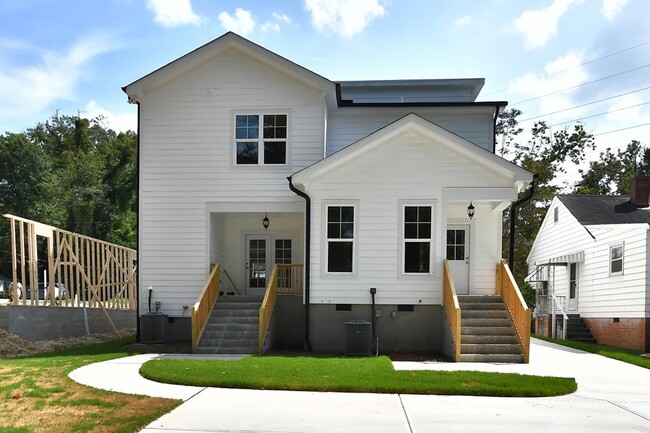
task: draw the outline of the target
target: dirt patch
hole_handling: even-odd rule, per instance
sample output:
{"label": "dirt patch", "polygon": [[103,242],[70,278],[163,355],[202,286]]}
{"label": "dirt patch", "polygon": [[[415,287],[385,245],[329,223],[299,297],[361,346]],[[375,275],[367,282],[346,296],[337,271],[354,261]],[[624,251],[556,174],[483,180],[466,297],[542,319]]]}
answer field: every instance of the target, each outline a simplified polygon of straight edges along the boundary
{"label": "dirt patch", "polygon": [[[66,349],[77,346],[93,344],[116,339],[115,333],[95,334],[87,336],[33,342],[0,329],[0,358],[10,358],[33,355],[43,353]],[[122,337],[130,336],[135,334],[135,330],[119,331]]]}

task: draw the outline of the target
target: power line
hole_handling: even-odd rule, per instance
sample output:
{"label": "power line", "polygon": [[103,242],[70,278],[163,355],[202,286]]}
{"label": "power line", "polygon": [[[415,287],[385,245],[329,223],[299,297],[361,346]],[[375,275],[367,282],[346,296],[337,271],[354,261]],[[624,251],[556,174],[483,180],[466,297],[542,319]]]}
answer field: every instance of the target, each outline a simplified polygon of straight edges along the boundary
{"label": "power line", "polygon": [[642,103],[616,109],[610,110],[606,112],[603,112],[596,114],[575,119],[563,122],[561,122],[550,125],[552,127],[580,121],[591,118],[597,117],[611,113],[621,111],[628,109],[634,108],[645,105],[650,104],[650,100]]}
{"label": "power line", "polygon": [[608,79],[649,67],[650,67],[650,63],[642,66],[621,72],[607,76],[603,77],[574,86],[570,87],[531,98],[511,104],[511,107],[521,104],[529,102],[549,96],[553,95],[578,88]]}
{"label": "power line", "polygon": [[641,127],[645,126],[650,125],[650,122],[646,123],[645,123],[632,126],[618,129],[604,132],[602,133],[594,134],[594,136],[599,136],[613,133]]}
{"label": "power line", "polygon": [[[650,41],[647,41],[628,48],[599,57],[586,61],[582,63],[577,66],[565,69],[561,71],[551,74],[544,74],[544,78],[550,78],[558,76],[565,73],[582,66],[593,63],[600,60],[614,56],[646,45],[650,44]],[[507,87],[502,89],[488,93],[482,96],[487,96],[500,93],[509,89]]]}
{"label": "power line", "polygon": [[636,93],[650,89],[650,86],[646,87],[623,93],[619,94],[609,97],[578,105],[548,113],[546,113],[539,115],[520,120],[517,122],[521,123],[539,118],[556,114],[591,105],[613,99],[632,94]]}

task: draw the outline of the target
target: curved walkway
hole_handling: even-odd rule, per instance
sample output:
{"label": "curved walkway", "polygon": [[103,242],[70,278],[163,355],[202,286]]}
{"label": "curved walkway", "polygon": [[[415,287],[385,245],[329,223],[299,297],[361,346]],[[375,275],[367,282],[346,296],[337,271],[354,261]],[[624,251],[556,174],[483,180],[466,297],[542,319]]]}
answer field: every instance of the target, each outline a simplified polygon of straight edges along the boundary
{"label": "curved walkway", "polygon": [[[435,362],[394,362],[396,370],[474,370],[574,377],[578,383],[578,392],[567,396],[543,398],[500,398],[488,397],[331,393],[227,389],[183,386],[157,383],[142,378],[138,372],[140,365],[150,359],[174,357],[188,357],[193,355],[140,355],[92,364],[71,372],[69,377],[82,384],[111,391],[185,400],[182,405],[144,428],[144,433],[165,432],[391,432],[522,432],[650,432],[650,370],[588,353],[533,339],[530,364],[439,363]],[[239,357],[203,356],[203,358],[235,359]]]}

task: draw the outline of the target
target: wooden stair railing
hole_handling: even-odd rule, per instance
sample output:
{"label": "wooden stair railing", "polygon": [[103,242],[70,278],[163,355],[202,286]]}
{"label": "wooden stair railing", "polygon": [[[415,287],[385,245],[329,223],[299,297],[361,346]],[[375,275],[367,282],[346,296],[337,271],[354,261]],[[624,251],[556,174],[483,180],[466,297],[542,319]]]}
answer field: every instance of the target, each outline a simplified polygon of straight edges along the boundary
{"label": "wooden stair railing", "polygon": [[454,347],[454,361],[459,362],[461,358],[461,311],[455,289],[453,279],[446,259],[444,262],[444,284],[443,297],[444,305],[449,324],[452,340]]}
{"label": "wooden stair railing", "polygon": [[213,267],[202,291],[197,301],[192,308],[192,352],[195,353],[198,343],[207,323],[218,298],[220,289],[220,267],[217,263]]}
{"label": "wooden stair railing", "polygon": [[505,304],[515,328],[519,340],[522,347],[524,359],[524,363],[529,363],[531,321],[531,311],[528,307],[517,285],[509,268],[506,260],[501,260],[497,267],[497,276],[496,293],[501,296]]}
{"label": "wooden stair railing", "polygon": [[303,271],[303,264],[275,264],[272,271],[262,303],[259,310],[258,353],[263,353],[264,345],[269,328],[278,295],[283,295],[302,294],[303,286]]}

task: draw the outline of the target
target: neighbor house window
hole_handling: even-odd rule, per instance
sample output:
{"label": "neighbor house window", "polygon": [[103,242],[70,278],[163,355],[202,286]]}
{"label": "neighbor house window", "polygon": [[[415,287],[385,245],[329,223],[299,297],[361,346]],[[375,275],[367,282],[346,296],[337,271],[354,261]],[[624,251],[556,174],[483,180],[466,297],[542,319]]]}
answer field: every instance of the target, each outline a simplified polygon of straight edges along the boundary
{"label": "neighbor house window", "polygon": [[560,208],[556,207],[554,209],[554,221],[556,224],[559,220],[559,209]]}
{"label": "neighbor house window", "polygon": [[355,210],[355,206],[339,206],[333,205],[327,207],[327,273],[353,273],[353,267],[354,237],[355,229],[354,224]]}
{"label": "neighbor house window", "polygon": [[235,131],[236,161],[237,165],[285,165],[287,160],[287,114],[267,114],[261,115],[253,114],[235,115]]}
{"label": "neighbor house window", "polygon": [[623,258],[624,248],[623,244],[617,244],[619,245],[614,245],[610,247],[610,275],[617,275],[623,273]]}
{"label": "neighbor house window", "polygon": [[403,271],[407,274],[427,274],[431,272],[432,226],[432,206],[404,206],[403,247]]}

